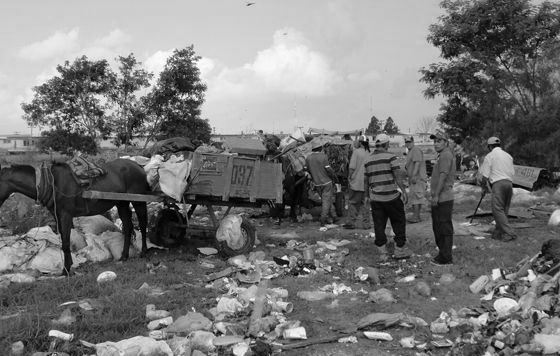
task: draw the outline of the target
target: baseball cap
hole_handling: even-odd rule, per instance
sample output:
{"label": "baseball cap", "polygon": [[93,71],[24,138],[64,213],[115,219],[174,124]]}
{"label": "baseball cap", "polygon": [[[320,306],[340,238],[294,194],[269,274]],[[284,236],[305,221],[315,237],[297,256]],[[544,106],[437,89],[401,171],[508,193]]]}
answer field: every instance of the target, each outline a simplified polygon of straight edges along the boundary
{"label": "baseball cap", "polygon": [[434,140],[435,139],[442,139],[448,141],[449,139],[448,135],[444,132],[440,130],[436,130],[436,132],[430,135],[430,139]]}
{"label": "baseball cap", "polygon": [[377,145],[381,145],[389,142],[389,136],[388,136],[385,134],[380,134],[376,136],[375,144]]}
{"label": "baseball cap", "polygon": [[413,142],[414,140],[413,136],[405,136],[404,140],[406,144],[406,142]]}
{"label": "baseball cap", "polygon": [[491,137],[487,140],[487,144],[489,145],[500,144],[501,142],[499,138],[497,137]]}

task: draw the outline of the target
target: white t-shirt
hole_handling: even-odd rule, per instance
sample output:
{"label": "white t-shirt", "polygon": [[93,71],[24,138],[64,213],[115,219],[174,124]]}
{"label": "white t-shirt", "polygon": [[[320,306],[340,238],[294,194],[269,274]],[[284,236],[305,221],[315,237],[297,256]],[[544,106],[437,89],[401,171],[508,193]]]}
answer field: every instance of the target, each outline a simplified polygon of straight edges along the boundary
{"label": "white t-shirt", "polygon": [[485,177],[489,179],[490,183],[493,183],[500,180],[508,180],[513,182],[513,178],[515,173],[514,168],[513,162],[513,158],[508,153],[504,151],[499,147],[495,147],[485,158],[482,165],[480,169],[480,173]]}

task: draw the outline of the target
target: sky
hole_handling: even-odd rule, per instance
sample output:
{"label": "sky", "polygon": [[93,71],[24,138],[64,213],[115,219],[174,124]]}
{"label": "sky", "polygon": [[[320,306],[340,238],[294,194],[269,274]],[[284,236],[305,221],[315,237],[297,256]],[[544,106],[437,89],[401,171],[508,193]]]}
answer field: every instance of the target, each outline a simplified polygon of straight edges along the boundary
{"label": "sky", "polygon": [[22,118],[21,102],[31,102],[34,87],[57,75],[56,66],[85,54],[90,59],[106,59],[114,64],[115,58],[133,53],[145,68],[157,76],[171,52],[192,45],[200,60],[201,79],[208,85],[201,117],[208,120],[215,133],[251,132],[261,129],[269,133],[293,132],[296,127],[343,131],[367,127],[372,114],[382,121],[391,116],[403,133],[415,132],[423,118],[436,117],[441,102],[423,97],[424,84],[419,82],[419,69],[439,60],[439,51],[427,42],[428,28],[442,13],[438,0],[206,0],[88,0],[19,0],[0,2],[0,134],[34,133]]}

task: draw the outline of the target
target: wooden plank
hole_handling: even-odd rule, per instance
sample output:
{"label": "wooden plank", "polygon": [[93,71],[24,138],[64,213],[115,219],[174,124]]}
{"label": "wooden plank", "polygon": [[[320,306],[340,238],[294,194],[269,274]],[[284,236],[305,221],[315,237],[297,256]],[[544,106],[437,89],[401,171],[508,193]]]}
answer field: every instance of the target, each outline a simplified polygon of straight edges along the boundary
{"label": "wooden plank", "polygon": [[160,195],[139,194],[110,192],[98,191],[87,190],[82,193],[82,197],[89,199],[112,200],[130,201],[151,202],[160,202],[164,200],[164,196]]}
{"label": "wooden plank", "polygon": [[261,162],[262,161],[259,160],[255,161],[252,183],[250,190],[249,202],[255,202],[259,189],[261,178]]}
{"label": "wooden plank", "polygon": [[222,196],[222,200],[224,201],[228,201],[229,199],[231,183],[233,167],[233,162],[234,158],[235,157],[232,156],[228,157],[228,159],[226,169],[224,174],[225,178]]}

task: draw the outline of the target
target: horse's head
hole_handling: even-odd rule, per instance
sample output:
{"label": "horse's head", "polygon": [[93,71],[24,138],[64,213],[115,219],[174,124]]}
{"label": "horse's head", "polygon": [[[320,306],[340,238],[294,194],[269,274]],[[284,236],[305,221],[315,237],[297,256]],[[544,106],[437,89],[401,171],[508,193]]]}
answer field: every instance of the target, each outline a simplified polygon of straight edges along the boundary
{"label": "horse's head", "polygon": [[35,171],[32,166],[22,165],[13,165],[9,167],[0,168],[0,207],[8,197],[14,192],[18,192],[33,198],[36,196],[35,177]]}

